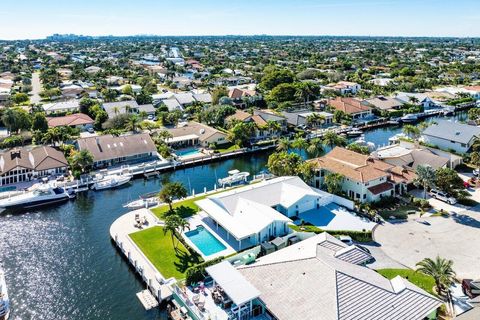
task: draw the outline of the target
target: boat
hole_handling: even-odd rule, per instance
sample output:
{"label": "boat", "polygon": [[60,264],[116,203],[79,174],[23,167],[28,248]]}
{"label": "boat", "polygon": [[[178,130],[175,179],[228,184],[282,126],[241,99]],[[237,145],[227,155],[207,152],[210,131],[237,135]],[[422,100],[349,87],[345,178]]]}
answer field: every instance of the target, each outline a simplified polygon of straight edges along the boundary
{"label": "boat", "polygon": [[132,178],[132,174],[111,174],[109,175],[97,175],[97,178],[91,188],[93,190],[97,190],[95,191],[110,189],[119,187],[128,183],[129,183]]}
{"label": "boat", "polygon": [[399,144],[401,139],[405,139],[409,137],[403,133],[399,133],[393,136],[388,139],[389,143],[389,145],[392,145]]}
{"label": "boat", "polygon": [[128,203],[123,205],[124,208],[133,209],[148,208],[156,205],[159,203],[158,196],[156,192],[152,192],[154,193],[149,193],[145,195],[140,196],[140,198],[136,200],[129,202]]}
{"label": "boat", "polygon": [[448,106],[443,109],[442,114],[445,116],[453,115],[455,111],[455,107],[453,106]]}
{"label": "boat", "polygon": [[64,189],[57,186],[55,182],[46,182],[34,185],[28,190],[19,195],[0,200],[0,208],[4,210],[9,209],[27,209],[66,201],[74,197],[75,195],[68,192]]}
{"label": "boat", "polygon": [[233,170],[228,171],[229,176],[224,178],[218,179],[218,182],[219,186],[223,187],[226,185],[230,185],[241,182],[246,182],[248,177],[251,174],[248,172],[240,172],[239,170],[235,169]]}
{"label": "boat", "polygon": [[401,116],[401,121],[404,123],[416,122],[418,120],[418,116],[415,114],[408,114],[406,115],[402,117]]}
{"label": "boat", "polygon": [[353,142],[358,145],[368,147],[369,151],[371,152],[375,150],[376,148],[375,143],[371,142],[365,140],[365,136],[363,135],[362,135]]}
{"label": "boat", "polygon": [[350,137],[357,137],[362,135],[363,133],[364,132],[356,128],[355,128],[351,130],[346,132],[347,136]]}
{"label": "boat", "polygon": [[6,283],[5,276],[5,274],[1,268],[0,270],[0,320],[7,320],[9,316],[10,310],[9,300]]}

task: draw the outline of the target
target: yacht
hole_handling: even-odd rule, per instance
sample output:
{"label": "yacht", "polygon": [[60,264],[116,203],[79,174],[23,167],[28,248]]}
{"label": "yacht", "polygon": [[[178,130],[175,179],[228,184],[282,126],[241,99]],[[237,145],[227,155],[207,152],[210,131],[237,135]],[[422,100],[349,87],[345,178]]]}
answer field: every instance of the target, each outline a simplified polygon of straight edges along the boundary
{"label": "yacht", "polygon": [[64,189],[57,186],[55,182],[43,183],[32,186],[29,190],[24,192],[21,194],[0,200],[0,209],[4,210],[7,209],[27,209],[66,201],[74,197],[74,194],[70,194]]}
{"label": "yacht", "polygon": [[94,190],[103,190],[115,188],[119,187],[128,183],[129,183],[132,178],[132,174],[110,174],[112,175],[100,176],[102,177],[97,177],[96,182],[90,187]]}
{"label": "yacht", "polygon": [[246,182],[248,177],[251,174],[248,172],[240,172],[239,170],[235,169],[233,170],[228,171],[229,176],[221,179],[218,179],[218,183],[222,188],[226,185],[231,185],[236,183],[245,182]]}
{"label": "yacht", "polygon": [[347,132],[346,133],[348,137],[357,137],[362,135],[363,133],[364,132],[356,128],[353,129]]}
{"label": "yacht", "polygon": [[402,117],[401,116],[401,121],[404,123],[416,122],[418,120],[418,116],[415,114],[408,114],[406,115]]}
{"label": "yacht", "polygon": [[4,320],[8,319],[10,311],[9,299],[6,285],[5,276],[5,275],[2,269],[0,269],[0,320]]}
{"label": "yacht", "polygon": [[139,196],[141,197],[137,200],[132,201],[122,206],[125,208],[132,209],[148,208],[157,205],[159,202],[158,197],[158,193],[154,192],[153,193],[149,193],[145,195]]}

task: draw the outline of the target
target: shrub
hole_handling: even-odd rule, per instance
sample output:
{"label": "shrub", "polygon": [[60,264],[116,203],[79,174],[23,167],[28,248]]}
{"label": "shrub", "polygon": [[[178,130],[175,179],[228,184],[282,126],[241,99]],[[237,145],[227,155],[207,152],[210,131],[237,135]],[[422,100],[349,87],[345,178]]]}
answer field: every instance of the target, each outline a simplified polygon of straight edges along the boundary
{"label": "shrub", "polygon": [[367,242],[372,241],[372,231],[358,231],[336,230],[323,230],[315,226],[311,225],[304,225],[303,228],[295,225],[291,225],[290,228],[295,231],[313,232],[317,234],[321,233],[326,232],[334,236],[344,235],[349,236],[355,241],[360,242]]}
{"label": "shrub", "polygon": [[224,257],[220,257],[188,268],[185,273],[186,279],[186,285],[191,285],[204,279],[205,275],[204,274],[207,267],[211,266],[220,262],[223,261]]}

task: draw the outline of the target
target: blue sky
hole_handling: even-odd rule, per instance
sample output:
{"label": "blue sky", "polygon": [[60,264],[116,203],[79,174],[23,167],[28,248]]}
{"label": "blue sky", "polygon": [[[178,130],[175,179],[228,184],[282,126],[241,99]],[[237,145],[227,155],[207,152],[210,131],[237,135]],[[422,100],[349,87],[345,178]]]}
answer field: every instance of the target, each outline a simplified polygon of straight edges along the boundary
{"label": "blue sky", "polygon": [[360,35],[373,36],[377,35],[394,36],[445,36],[480,37],[480,0],[296,0],[225,0],[221,1],[213,0],[83,0],[78,1],[62,0],[0,0],[0,39],[42,38],[53,33],[70,33],[92,35],[126,35],[145,34],[168,35],[214,35],[237,34],[247,35],[258,34],[283,35]]}

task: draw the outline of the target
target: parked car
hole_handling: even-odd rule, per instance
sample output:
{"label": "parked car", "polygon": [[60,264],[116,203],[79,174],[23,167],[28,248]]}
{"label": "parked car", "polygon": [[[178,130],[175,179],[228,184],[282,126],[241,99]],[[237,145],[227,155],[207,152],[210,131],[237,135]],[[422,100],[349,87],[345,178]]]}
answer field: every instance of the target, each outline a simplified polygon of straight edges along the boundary
{"label": "parked car", "polygon": [[435,189],[431,189],[430,192],[431,197],[442,201],[448,203],[452,205],[457,203],[457,200],[453,197],[452,197],[448,194],[442,191]]}
{"label": "parked car", "polygon": [[349,236],[338,236],[337,238],[344,243],[350,246],[351,245],[353,245],[353,242],[351,237]]}
{"label": "parked car", "polygon": [[476,170],[475,168],[472,172],[474,176],[479,176],[480,172],[478,168]]}
{"label": "parked car", "polygon": [[88,132],[93,134],[94,132],[95,134],[94,128],[91,127],[87,129]]}
{"label": "parked car", "polygon": [[473,298],[479,295],[480,295],[480,280],[464,279],[462,281],[462,290],[464,294],[470,296],[468,297]]}
{"label": "parked car", "polygon": [[147,119],[152,121],[154,118],[154,116],[153,115],[149,115],[148,114]]}

